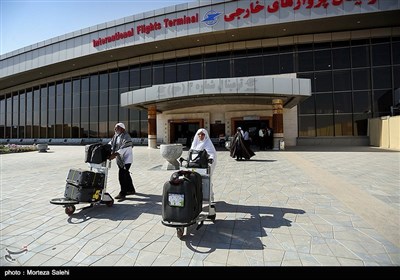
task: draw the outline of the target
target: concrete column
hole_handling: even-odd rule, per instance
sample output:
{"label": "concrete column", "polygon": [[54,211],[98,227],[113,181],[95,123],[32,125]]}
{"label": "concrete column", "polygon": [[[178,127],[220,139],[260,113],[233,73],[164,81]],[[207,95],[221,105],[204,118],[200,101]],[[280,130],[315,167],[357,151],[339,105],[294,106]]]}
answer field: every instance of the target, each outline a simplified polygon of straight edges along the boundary
{"label": "concrete column", "polygon": [[283,103],[282,99],[274,99],[272,100],[273,110],[273,133],[274,131],[273,138],[274,136],[273,145],[273,150],[279,150],[280,148],[280,141],[283,140],[284,136],[283,125]]}
{"label": "concrete column", "polygon": [[157,115],[156,106],[154,105],[152,105],[148,107],[148,148],[157,148],[157,134],[156,136],[157,126],[156,127],[157,118],[156,120]]}

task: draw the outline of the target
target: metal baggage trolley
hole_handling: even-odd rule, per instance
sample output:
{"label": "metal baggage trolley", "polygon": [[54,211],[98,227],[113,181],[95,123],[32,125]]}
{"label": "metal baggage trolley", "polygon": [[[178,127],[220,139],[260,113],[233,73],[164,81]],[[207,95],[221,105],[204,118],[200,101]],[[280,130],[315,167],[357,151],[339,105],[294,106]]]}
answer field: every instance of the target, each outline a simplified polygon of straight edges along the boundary
{"label": "metal baggage trolley", "polygon": [[106,192],[108,172],[108,169],[111,168],[111,161],[105,161],[99,164],[95,163],[88,163],[91,171],[104,174],[104,186],[101,190],[97,190],[93,195],[91,201],[81,201],[64,197],[62,198],[55,198],[50,200],[50,204],[61,205],[65,208],[65,212],[69,217],[74,213],[76,209],[75,205],[85,203],[85,204],[89,203],[89,206],[82,208],[81,210],[93,207],[95,205],[106,204],[109,208],[114,204],[114,200],[110,194]]}
{"label": "metal baggage trolley", "polygon": [[162,224],[169,227],[175,227],[176,229],[177,237],[181,239],[185,233],[185,228],[186,228],[192,225],[197,224],[196,231],[203,225],[205,220],[210,220],[215,223],[216,215],[216,210],[215,205],[211,205],[211,195],[210,188],[211,180],[210,167],[209,163],[207,168],[188,168],[182,166],[182,162],[185,161],[182,157],[180,160],[180,170],[188,171],[192,171],[200,174],[202,179],[202,185],[203,195],[202,208],[206,207],[206,211],[202,210],[200,214],[188,223],[184,223],[171,221],[162,220]]}

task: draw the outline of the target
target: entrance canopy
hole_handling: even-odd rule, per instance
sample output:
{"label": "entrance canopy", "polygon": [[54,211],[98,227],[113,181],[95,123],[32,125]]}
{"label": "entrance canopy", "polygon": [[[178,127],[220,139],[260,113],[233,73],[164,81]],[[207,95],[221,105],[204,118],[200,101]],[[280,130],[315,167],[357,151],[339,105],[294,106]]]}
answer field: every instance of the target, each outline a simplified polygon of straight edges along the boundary
{"label": "entrance canopy", "polygon": [[257,104],[272,105],[272,100],[278,98],[282,100],[284,108],[292,108],[303,100],[311,96],[311,81],[308,79],[302,79],[296,78],[296,74],[286,74],[288,75],[265,76],[260,76],[233,78],[210,79],[164,84],[127,92],[121,94],[121,107],[146,109],[150,106],[156,106],[159,112],[176,109],[200,106],[226,104]]}

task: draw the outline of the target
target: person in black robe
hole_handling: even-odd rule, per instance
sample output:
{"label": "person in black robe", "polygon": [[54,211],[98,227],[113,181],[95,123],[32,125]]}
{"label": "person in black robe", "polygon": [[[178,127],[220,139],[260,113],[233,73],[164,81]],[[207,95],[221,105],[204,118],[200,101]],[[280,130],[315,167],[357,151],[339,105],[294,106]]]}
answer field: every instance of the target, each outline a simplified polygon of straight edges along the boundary
{"label": "person in black robe", "polygon": [[241,160],[243,159],[248,160],[256,154],[251,150],[251,148],[246,145],[243,135],[242,129],[238,126],[237,130],[236,134],[235,134],[230,147],[230,155],[232,158],[236,158],[236,160]]}

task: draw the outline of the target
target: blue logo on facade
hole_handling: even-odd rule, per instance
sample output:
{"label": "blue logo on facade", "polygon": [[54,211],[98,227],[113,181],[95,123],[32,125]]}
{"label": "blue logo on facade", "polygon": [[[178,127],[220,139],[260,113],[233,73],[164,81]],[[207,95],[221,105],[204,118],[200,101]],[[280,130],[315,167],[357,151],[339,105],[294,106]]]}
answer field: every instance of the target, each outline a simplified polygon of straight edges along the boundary
{"label": "blue logo on facade", "polygon": [[211,10],[204,14],[202,22],[204,22],[206,25],[211,26],[215,25],[218,21],[218,18],[220,14],[222,13]]}

